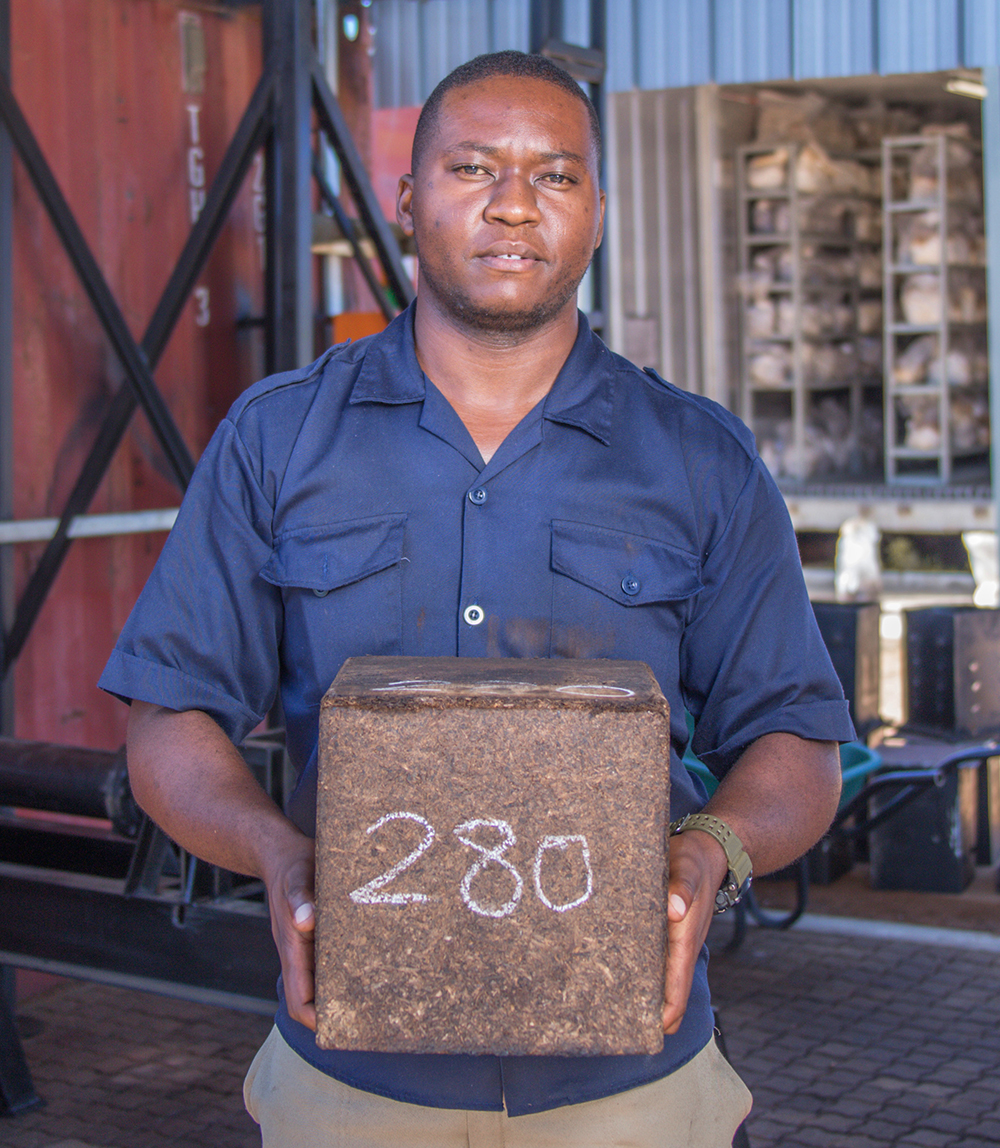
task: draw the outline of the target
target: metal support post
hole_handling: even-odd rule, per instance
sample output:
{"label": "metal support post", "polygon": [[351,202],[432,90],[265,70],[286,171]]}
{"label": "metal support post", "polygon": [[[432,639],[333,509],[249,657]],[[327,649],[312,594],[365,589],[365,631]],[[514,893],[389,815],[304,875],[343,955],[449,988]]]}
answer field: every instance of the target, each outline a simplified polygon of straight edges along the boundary
{"label": "metal support post", "polygon": [[[12,265],[13,209],[13,148],[9,133],[0,122],[0,519],[11,519],[14,513],[13,484],[13,292]],[[14,556],[9,548],[0,547],[0,666],[4,659],[3,637],[9,630],[14,614]],[[0,736],[14,736],[13,677],[0,675]],[[10,0],[0,0],[0,73],[9,84],[10,78]]]}
{"label": "metal support post", "polygon": [[15,1005],[15,969],[9,965],[3,963],[0,967],[0,1112],[13,1115],[37,1106],[42,1103],[35,1091],[16,1026],[14,1013]]}
{"label": "metal support post", "polygon": [[267,0],[264,7],[265,67],[277,76],[273,128],[268,146],[266,167],[267,185],[267,368],[270,373],[305,366],[315,355],[313,292],[312,221],[311,71],[314,53],[311,40],[312,7],[310,0]]}
{"label": "metal support post", "polygon": [[562,0],[531,0],[530,11],[530,52],[541,53],[546,44],[551,40],[563,41],[563,7]]}
{"label": "metal support post", "polygon": [[983,105],[984,208],[985,213],[988,325],[990,460],[992,498],[994,509],[1000,507],[1000,67],[993,65],[983,68],[983,81],[987,90]]}

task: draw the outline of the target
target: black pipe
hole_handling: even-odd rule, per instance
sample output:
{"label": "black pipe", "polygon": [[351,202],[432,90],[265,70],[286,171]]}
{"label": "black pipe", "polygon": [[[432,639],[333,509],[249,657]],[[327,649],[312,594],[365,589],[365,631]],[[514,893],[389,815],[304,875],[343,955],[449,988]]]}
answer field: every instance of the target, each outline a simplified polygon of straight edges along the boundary
{"label": "black pipe", "polygon": [[141,816],[130,789],[124,747],[116,752],[0,737],[0,805],[110,820],[118,833],[131,837],[136,834]]}

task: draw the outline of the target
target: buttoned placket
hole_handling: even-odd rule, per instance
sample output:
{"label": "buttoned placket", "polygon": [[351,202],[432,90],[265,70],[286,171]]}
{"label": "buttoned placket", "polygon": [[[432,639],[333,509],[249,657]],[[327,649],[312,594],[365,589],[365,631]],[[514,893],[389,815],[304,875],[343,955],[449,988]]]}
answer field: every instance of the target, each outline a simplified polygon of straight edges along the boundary
{"label": "buttoned placket", "polygon": [[458,656],[489,657],[492,637],[495,641],[495,627],[490,625],[490,617],[499,620],[498,604],[492,587],[493,567],[490,556],[495,548],[496,533],[505,520],[509,523],[511,508],[504,505],[504,499],[511,496],[512,485],[501,480],[501,475],[541,443],[541,411],[537,407],[523,422],[513,429],[465,493],[464,502]]}

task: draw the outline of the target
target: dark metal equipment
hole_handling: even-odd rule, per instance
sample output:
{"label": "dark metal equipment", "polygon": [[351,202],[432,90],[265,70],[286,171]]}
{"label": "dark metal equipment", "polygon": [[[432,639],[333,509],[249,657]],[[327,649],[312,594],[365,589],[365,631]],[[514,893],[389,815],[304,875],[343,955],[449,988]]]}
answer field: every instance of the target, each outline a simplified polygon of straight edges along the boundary
{"label": "dark metal equipment", "polygon": [[953,606],[905,611],[907,674],[905,680],[907,727],[949,737],[973,738],[1000,733],[1000,610]]}
{"label": "dark metal equipment", "polygon": [[[19,1113],[38,1103],[15,1023],[13,1007],[13,966],[86,978],[269,1014],[275,1010],[278,965],[262,883],[202,863],[182,850],[139,813],[129,789],[124,751],[115,753],[3,738],[0,742],[0,970],[6,990],[0,1001],[0,1112]],[[285,789],[283,744],[280,737],[253,739],[243,748],[248,765],[268,792],[280,803]]]}
{"label": "dark metal equipment", "polygon": [[850,715],[858,737],[863,738],[882,723],[879,713],[880,644],[879,626],[880,606],[876,603],[813,602],[813,609],[821,634],[849,705]]}

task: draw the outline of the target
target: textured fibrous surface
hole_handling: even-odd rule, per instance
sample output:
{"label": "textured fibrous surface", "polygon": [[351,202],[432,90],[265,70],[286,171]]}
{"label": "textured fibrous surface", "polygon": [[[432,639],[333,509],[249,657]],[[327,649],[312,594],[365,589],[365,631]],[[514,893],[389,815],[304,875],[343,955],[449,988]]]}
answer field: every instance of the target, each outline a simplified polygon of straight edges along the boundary
{"label": "textured fibrous surface", "polygon": [[320,769],[317,844],[317,1039],[320,1046],[388,1051],[542,1054],[650,1053],[662,1048],[669,759],[668,707],[646,665],[628,661],[365,658],[349,660],[324,699],[320,722]]}

